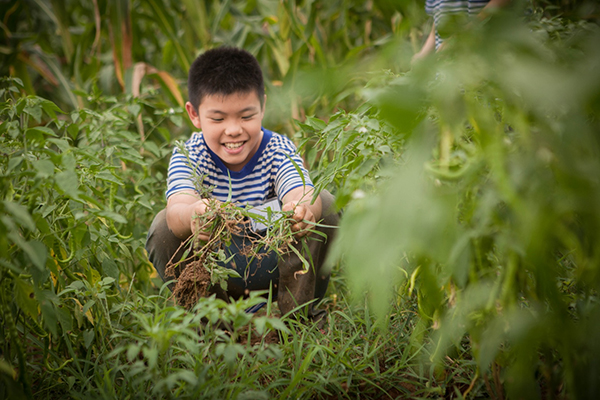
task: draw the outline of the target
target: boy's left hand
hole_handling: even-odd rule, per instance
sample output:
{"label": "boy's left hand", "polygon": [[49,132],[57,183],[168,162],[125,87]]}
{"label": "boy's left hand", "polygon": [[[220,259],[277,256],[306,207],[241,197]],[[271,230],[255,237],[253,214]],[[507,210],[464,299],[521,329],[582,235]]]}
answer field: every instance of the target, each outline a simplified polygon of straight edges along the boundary
{"label": "boy's left hand", "polygon": [[293,222],[291,228],[294,233],[294,236],[301,237],[310,232],[306,229],[310,227],[308,226],[316,224],[316,219],[313,213],[309,207],[305,204],[297,204],[297,201],[294,201],[287,203],[282,206],[282,211],[293,211],[294,213],[292,217]]}

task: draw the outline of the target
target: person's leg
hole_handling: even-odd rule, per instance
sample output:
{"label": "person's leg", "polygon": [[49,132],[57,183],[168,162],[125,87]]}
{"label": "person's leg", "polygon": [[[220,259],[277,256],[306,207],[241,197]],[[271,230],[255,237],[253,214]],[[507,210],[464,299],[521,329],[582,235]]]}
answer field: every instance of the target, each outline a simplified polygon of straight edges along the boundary
{"label": "person's leg", "polygon": [[[321,300],[326,292],[329,280],[329,273],[326,273],[323,267],[330,244],[333,240],[339,220],[339,214],[335,212],[333,203],[335,198],[327,191],[322,191],[320,195],[323,207],[323,214],[321,223],[326,227],[317,226],[316,230],[325,234],[328,239],[316,234],[311,234],[307,242],[308,254],[300,242],[296,247],[312,266],[307,273],[299,274],[303,269],[302,260],[293,252],[285,255],[279,264],[279,278],[278,305],[282,314],[286,314],[297,306],[311,301],[316,298]],[[305,310],[309,318],[316,320],[323,318],[326,314],[325,310],[316,310],[312,304]]]}
{"label": "person's leg", "polygon": [[274,252],[264,249],[256,248],[251,237],[252,233],[246,231],[246,235],[232,235],[231,240],[231,244],[225,248],[225,253],[227,257],[234,257],[226,264],[220,263],[221,266],[236,270],[240,277],[232,277],[228,279],[227,295],[236,299],[248,295],[249,290],[269,290],[272,284],[274,290],[277,288],[279,276],[278,263],[278,255]]}
{"label": "person's leg", "polygon": [[[167,266],[170,261],[175,262],[180,261],[184,254],[186,246],[182,246],[183,241],[174,235],[168,227],[166,220],[166,210],[162,209],[155,217],[149,229],[145,247],[148,253],[148,258],[163,281],[172,280],[165,277],[165,273]],[[175,270],[175,278],[179,276],[180,271],[182,271],[186,264],[184,261],[181,266]],[[174,291],[175,284],[171,282],[168,286],[171,291]]]}

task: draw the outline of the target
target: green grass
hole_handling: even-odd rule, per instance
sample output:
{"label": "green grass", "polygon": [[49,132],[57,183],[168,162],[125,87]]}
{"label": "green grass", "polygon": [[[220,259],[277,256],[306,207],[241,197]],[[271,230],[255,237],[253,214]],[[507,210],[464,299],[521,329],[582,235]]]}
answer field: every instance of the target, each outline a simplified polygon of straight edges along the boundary
{"label": "green grass", "polygon": [[[322,329],[311,323],[284,318],[285,326],[280,323],[276,304],[268,304],[269,309],[249,318],[242,310],[252,303],[252,299],[229,305],[213,299],[202,299],[194,311],[187,311],[173,304],[168,292],[147,297],[132,292],[127,302],[110,311],[115,314],[113,331],[104,346],[96,346],[84,357],[80,356],[59,371],[39,375],[38,385],[44,389],[34,392],[35,398],[172,398],[304,398],[309,399],[358,398],[395,398],[400,395],[415,398],[436,397],[450,390],[464,390],[474,372],[469,363],[448,362],[453,371],[433,370],[422,347],[415,347],[411,340],[416,314],[414,301],[395,306],[386,330],[380,330],[365,306],[351,305],[346,298],[342,277],[334,277],[329,293],[322,305],[330,314]],[[227,333],[201,321],[204,316],[215,323],[220,320],[238,324],[237,330]],[[272,343],[273,335],[262,337],[256,332],[260,325],[278,333],[278,343]],[[241,344],[243,338],[247,338],[251,330],[254,340]]]}

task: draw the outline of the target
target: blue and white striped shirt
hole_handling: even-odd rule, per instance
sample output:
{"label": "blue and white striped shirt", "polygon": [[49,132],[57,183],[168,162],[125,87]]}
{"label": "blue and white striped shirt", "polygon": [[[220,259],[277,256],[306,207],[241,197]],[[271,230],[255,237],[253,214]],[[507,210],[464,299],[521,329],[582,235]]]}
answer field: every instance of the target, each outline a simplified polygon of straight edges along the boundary
{"label": "blue and white striped shirt", "polygon": [[433,17],[436,30],[435,47],[437,50],[444,40],[438,33],[438,28],[442,26],[445,23],[444,18],[451,14],[464,14],[470,16],[476,15],[488,4],[489,0],[426,0],[426,12]]}
{"label": "blue and white striped shirt", "polygon": [[[227,200],[231,189],[231,201],[240,205],[258,206],[275,196],[281,201],[290,190],[304,185],[313,187],[308,172],[304,167],[302,158],[298,155],[297,150],[292,141],[286,137],[263,128],[263,137],[258,150],[241,171],[232,171],[227,168],[219,157],[207,147],[201,132],[195,132],[185,144],[189,157],[189,161],[176,147],[173,152],[168,170],[166,198],[182,190],[194,190],[199,191],[201,185],[212,188],[212,197],[223,202]],[[304,177],[304,182],[298,170],[297,166]]]}

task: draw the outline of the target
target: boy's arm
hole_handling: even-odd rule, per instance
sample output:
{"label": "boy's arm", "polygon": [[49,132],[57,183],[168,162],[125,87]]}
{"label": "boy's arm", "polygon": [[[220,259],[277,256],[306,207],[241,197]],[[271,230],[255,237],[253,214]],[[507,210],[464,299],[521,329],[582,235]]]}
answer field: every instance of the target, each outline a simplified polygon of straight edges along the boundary
{"label": "boy's arm", "polygon": [[[181,239],[185,239],[191,235],[196,229],[193,220],[195,215],[201,215],[205,213],[208,206],[206,199],[201,199],[196,191],[190,190],[184,190],[171,195],[167,202],[167,213],[166,218],[168,227],[172,231],[174,235]],[[209,235],[205,232],[200,232],[199,236],[201,240],[209,240]]]}
{"label": "boy's arm", "polygon": [[492,13],[497,9],[504,7],[509,4],[512,0],[490,0],[478,15],[479,20],[480,19],[484,19]]}
{"label": "boy's arm", "polygon": [[427,56],[435,51],[435,23],[433,23],[429,34],[423,46],[419,52],[413,55],[411,62],[413,64],[421,60]]}
{"label": "boy's arm", "polygon": [[291,190],[284,196],[282,210],[285,211],[294,211],[293,219],[297,222],[291,226],[293,232],[295,232],[295,236],[300,237],[306,235],[309,223],[314,224],[321,218],[322,210],[322,206],[320,196],[317,196],[314,202],[311,203],[313,197],[314,189],[311,187],[298,187]]}

